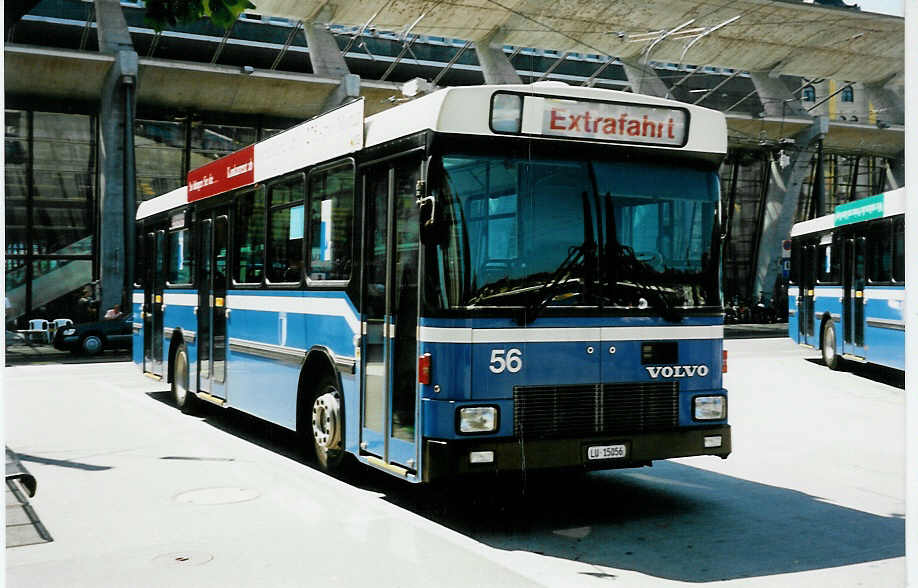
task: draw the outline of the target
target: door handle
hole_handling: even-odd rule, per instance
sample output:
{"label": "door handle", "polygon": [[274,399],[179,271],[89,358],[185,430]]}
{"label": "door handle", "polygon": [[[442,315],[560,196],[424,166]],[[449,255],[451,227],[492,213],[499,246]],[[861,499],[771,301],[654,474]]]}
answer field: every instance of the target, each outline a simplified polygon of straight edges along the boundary
{"label": "door handle", "polygon": [[231,309],[227,308],[225,310],[225,318],[228,320],[230,317],[231,313]]}

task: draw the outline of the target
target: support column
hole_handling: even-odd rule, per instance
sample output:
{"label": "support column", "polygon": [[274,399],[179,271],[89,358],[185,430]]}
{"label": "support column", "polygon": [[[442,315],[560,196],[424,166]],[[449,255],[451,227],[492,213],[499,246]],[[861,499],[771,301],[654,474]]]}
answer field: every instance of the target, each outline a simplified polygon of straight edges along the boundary
{"label": "support column", "polygon": [[666,85],[660,78],[652,67],[633,60],[621,60],[626,76],[631,86],[633,93],[648,95],[662,98],[667,97],[668,89]]}
{"label": "support column", "polygon": [[811,126],[794,136],[796,148],[790,155],[790,162],[782,171],[772,158],[769,187],[764,206],[761,231],[751,294],[754,299],[763,291],[767,294],[771,294],[779,272],[783,240],[788,238],[795,216],[802,184],[809,172],[811,155],[809,151],[811,146],[828,132],[828,119],[824,117],[817,117]]}
{"label": "support column", "polygon": [[877,112],[876,119],[878,125],[882,123],[891,124],[904,124],[904,99],[895,91],[887,87],[883,84],[866,84],[864,87],[867,99]]}
{"label": "support column", "polygon": [[504,33],[501,29],[497,29],[474,44],[477,55],[483,73],[485,84],[521,84],[522,80],[503,50]]}
{"label": "support column", "polygon": [[750,76],[764,108],[765,116],[775,117],[795,116],[793,117],[809,116],[800,102],[791,92],[781,79],[772,73],[766,72],[750,72]]}
{"label": "support column", "polygon": [[314,74],[319,76],[342,80],[338,86],[326,100],[322,106],[320,112],[326,112],[352,99],[360,96],[360,76],[350,73],[343,54],[334,37],[325,24],[321,22],[305,23],[303,28],[308,47],[310,59]]}
{"label": "support column", "polygon": [[106,75],[100,97],[99,187],[100,199],[100,212],[97,251],[99,256],[100,314],[118,303],[124,309],[130,308],[132,289],[134,252],[135,185],[133,147],[135,89],[138,75],[138,57],[133,47],[119,0],[95,0],[100,52],[115,56],[115,60]]}

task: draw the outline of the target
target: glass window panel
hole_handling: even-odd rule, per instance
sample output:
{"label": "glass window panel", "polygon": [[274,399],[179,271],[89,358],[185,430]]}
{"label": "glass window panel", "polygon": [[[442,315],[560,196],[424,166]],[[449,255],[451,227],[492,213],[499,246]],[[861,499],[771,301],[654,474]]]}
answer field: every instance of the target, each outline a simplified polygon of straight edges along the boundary
{"label": "glass window panel", "polygon": [[190,168],[194,169],[255,142],[256,138],[256,128],[221,125],[200,124],[191,126],[191,157]]}
{"label": "glass window panel", "polygon": [[263,277],[265,245],[264,239],[265,219],[264,191],[259,189],[240,196],[236,203],[235,226],[236,265],[234,279],[241,283],[260,283]]}
{"label": "glass window panel", "polygon": [[190,230],[186,229],[170,233],[169,244],[169,257],[168,277],[167,281],[171,284],[189,284],[192,282],[193,270],[193,252],[191,234]]}
{"label": "glass window panel", "polygon": [[161,121],[137,120],[135,124],[135,156],[137,195],[138,200],[146,200],[165,193],[182,186],[185,182],[184,167],[185,131],[183,123]]}
{"label": "glass window panel", "polygon": [[349,280],[352,260],[352,234],[354,206],[354,172],[351,165],[314,175],[310,180],[310,264],[309,275],[312,280]]}

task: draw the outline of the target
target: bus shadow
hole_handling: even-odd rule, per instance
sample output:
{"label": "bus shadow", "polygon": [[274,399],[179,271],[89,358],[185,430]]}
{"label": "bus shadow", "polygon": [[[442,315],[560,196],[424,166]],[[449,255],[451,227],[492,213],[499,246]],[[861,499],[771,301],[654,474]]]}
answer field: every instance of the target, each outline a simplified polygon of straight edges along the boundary
{"label": "bus shadow", "polygon": [[[904,390],[905,386],[905,373],[904,371],[875,364],[864,364],[851,361],[847,361],[843,367],[843,371],[850,373],[856,376],[883,384],[896,387]],[[806,358],[806,361],[825,367],[824,363],[821,359],[813,358]]]}
{"label": "bus shadow", "polygon": [[905,556],[903,514],[880,516],[840,506],[801,492],[751,482],[675,463],[661,461],[652,468],[585,474],[529,475],[527,479],[483,477],[412,492],[393,485],[386,494],[387,499],[494,548],[511,551],[526,551],[606,567],[630,570],[661,578],[690,582],[709,582],[815,570]]}
{"label": "bus shadow", "polygon": [[[611,568],[630,570],[661,578],[689,582],[709,582],[815,570],[905,556],[903,513],[880,516],[833,504],[802,492],[752,482],[668,461],[657,462],[653,468],[586,473],[571,472],[483,475],[429,485],[412,485],[350,460],[337,478],[350,485],[380,495],[382,499],[496,549],[528,552]],[[295,433],[240,412],[204,405],[199,417],[210,426],[316,469],[314,463],[305,457]],[[171,406],[169,392],[153,392],[148,396]],[[581,573],[594,574],[594,568]]]}

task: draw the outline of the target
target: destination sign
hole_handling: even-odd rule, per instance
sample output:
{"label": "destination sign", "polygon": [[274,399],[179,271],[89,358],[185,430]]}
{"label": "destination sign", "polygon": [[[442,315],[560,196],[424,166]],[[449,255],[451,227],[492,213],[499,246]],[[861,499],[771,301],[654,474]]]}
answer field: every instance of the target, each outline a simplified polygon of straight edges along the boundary
{"label": "destination sign", "polygon": [[658,145],[682,146],[686,143],[688,116],[685,110],[673,108],[661,108],[643,105],[563,100],[556,100],[545,98],[543,104],[541,134],[565,137]]}

